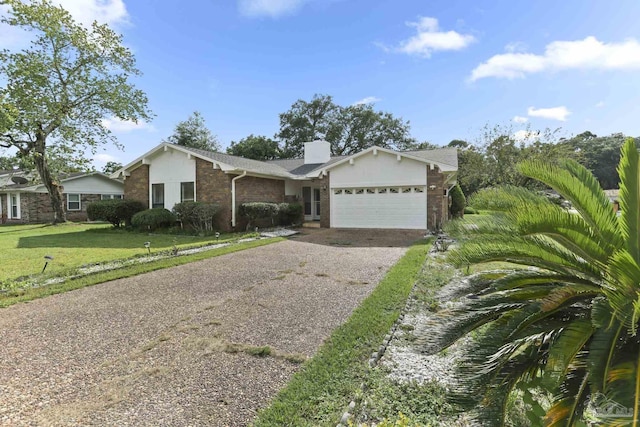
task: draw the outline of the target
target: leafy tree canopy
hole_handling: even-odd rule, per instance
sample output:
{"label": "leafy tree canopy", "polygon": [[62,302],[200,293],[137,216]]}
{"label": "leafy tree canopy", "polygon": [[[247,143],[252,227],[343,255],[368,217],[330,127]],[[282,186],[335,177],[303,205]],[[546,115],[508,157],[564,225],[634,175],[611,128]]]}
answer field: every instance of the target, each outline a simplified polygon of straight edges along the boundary
{"label": "leafy tree canopy", "polygon": [[410,135],[410,123],[394,117],[391,113],[375,111],[371,104],[359,105],[353,105],[345,107],[335,104],[331,96],[317,94],[309,101],[299,100],[294,103],[288,111],[280,114],[280,132],[275,136],[283,142],[282,158],[295,158],[302,157],[304,153],[303,143],[321,139],[328,141],[331,145],[331,155],[350,155],[374,145],[401,150],[415,149],[415,141]]}
{"label": "leafy tree canopy", "polygon": [[147,96],[129,82],[131,77],[139,75],[134,56],[122,43],[122,38],[107,26],[94,22],[89,29],[75,22],[67,11],[48,0],[41,0],[25,3],[19,0],[3,0],[2,4],[8,6],[8,12],[1,18],[0,22],[29,31],[33,35],[30,47],[18,52],[0,51],[0,80],[6,84],[0,88],[0,97],[19,113],[4,132],[0,133],[0,147],[15,147],[24,159],[33,162],[49,194],[55,214],[55,222],[66,221],[60,185],[55,178],[52,168],[55,157],[82,159],[85,148],[95,149],[98,145],[111,141],[116,142],[111,133],[102,123],[102,118],[111,117],[127,121],[150,120],[152,114],[147,107]]}
{"label": "leafy tree canopy", "polygon": [[109,175],[116,172],[124,166],[121,163],[113,161],[108,161],[103,167],[102,169],[102,173]]}
{"label": "leafy tree canopy", "polygon": [[265,136],[254,136],[253,134],[244,138],[237,142],[232,141],[230,147],[227,148],[227,153],[233,155],[256,160],[271,160],[280,158],[280,150],[278,142]]}
{"label": "leafy tree canopy", "polygon": [[179,122],[176,126],[172,135],[168,137],[166,141],[175,144],[187,147],[211,151],[220,151],[220,146],[215,135],[206,127],[205,121],[200,112],[196,111],[186,120]]}

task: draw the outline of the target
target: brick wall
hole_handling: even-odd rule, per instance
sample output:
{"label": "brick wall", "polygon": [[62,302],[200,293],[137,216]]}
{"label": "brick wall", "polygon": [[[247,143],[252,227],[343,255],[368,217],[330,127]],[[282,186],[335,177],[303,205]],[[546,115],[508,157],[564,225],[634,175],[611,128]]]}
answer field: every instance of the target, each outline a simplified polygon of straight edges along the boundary
{"label": "brick wall", "polygon": [[[448,219],[448,196],[444,195],[444,176],[437,166],[432,169],[427,165],[427,226],[430,231],[437,227],[441,227]],[[436,185],[436,189],[432,190],[428,187],[432,185]]]}
{"label": "brick wall", "polygon": [[[257,202],[283,203],[285,200],[285,185],[284,180],[270,179],[247,176],[236,181],[236,195],[237,223],[236,230],[244,230],[246,227],[246,220],[239,215],[241,203]],[[272,224],[267,220],[256,225],[266,227]]]}
{"label": "brick wall", "polygon": [[330,173],[329,171],[328,174],[317,181],[320,186],[320,226],[323,228],[330,228],[331,225],[330,222]]}
{"label": "brick wall", "polygon": [[196,197],[197,201],[209,203],[216,203],[220,205],[220,211],[217,221],[216,228],[225,231],[231,230],[231,182],[232,176],[225,174],[222,170],[213,168],[213,163],[196,157]]}
{"label": "brick wall", "polygon": [[[8,219],[7,222],[26,223],[47,223],[53,221],[54,215],[49,196],[47,193],[20,193],[20,219]],[[63,206],[68,221],[86,221],[87,217],[86,208],[88,204],[101,199],[101,194],[81,194],[81,210],[77,211],[67,211],[67,195],[63,192]],[[6,203],[7,195],[1,195],[3,204],[2,213],[5,219],[8,212]]]}
{"label": "brick wall", "polygon": [[143,203],[147,206],[149,206],[149,165],[142,165],[132,171],[129,176],[125,177],[124,184],[124,195],[125,199],[133,200],[137,200]]}

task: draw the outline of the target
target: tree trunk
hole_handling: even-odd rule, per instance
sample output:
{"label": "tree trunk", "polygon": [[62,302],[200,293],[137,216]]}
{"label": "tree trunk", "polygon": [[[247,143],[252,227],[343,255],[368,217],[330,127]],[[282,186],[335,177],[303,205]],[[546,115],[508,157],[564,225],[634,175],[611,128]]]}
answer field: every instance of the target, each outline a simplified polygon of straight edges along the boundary
{"label": "tree trunk", "polygon": [[58,182],[53,179],[47,161],[45,153],[46,141],[46,137],[43,135],[38,135],[35,145],[36,145],[33,158],[35,165],[43,184],[46,188],[48,192],[52,209],[54,213],[53,224],[66,222],[66,214],[63,207],[62,187]]}

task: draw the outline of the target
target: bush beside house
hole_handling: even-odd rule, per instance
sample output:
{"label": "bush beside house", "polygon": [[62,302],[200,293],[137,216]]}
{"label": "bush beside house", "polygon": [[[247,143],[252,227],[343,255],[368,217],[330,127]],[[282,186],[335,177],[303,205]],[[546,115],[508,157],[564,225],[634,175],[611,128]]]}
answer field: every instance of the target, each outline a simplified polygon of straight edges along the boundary
{"label": "bush beside house", "polygon": [[154,231],[162,228],[166,228],[171,226],[175,223],[177,219],[175,215],[167,209],[159,208],[149,209],[136,213],[132,218],[132,225],[137,228],[143,230]]}
{"label": "bush beside house", "polygon": [[87,215],[89,220],[94,221],[106,221],[110,223],[115,227],[120,227],[123,223],[127,226],[131,226],[132,217],[137,213],[146,209],[146,206],[141,202],[134,200],[110,199],[112,200],[103,200],[94,202],[87,205]]}
{"label": "bush beside house", "polygon": [[213,231],[214,227],[215,221],[220,211],[220,205],[215,203],[209,203],[189,201],[179,203],[174,206],[173,212],[178,220],[182,222],[182,225],[199,233],[210,231]]}

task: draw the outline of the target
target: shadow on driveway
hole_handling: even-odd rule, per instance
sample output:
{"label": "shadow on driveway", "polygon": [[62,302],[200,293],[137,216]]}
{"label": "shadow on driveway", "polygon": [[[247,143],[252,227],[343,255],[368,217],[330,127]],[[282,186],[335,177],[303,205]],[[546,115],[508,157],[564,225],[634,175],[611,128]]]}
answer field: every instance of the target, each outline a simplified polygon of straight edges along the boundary
{"label": "shadow on driveway", "polygon": [[308,243],[330,246],[345,247],[407,247],[419,240],[425,239],[425,230],[381,229],[328,229],[300,228],[300,233],[291,237],[291,239]]}

